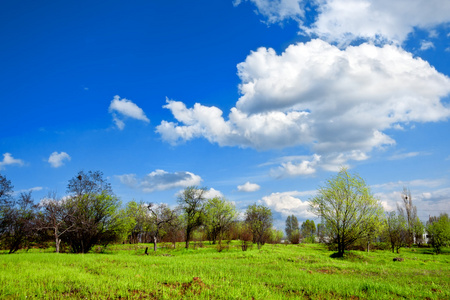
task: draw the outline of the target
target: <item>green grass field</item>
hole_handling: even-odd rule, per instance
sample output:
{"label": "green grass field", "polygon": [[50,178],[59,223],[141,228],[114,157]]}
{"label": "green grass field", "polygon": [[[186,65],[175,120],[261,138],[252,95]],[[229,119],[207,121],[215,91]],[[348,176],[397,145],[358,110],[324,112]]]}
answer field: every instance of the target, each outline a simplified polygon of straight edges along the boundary
{"label": "green grass field", "polygon": [[[140,244],[136,245],[112,245],[103,253],[75,254],[61,254],[51,253],[51,249],[23,251],[12,255],[0,254],[0,299],[7,299],[182,299],[380,299],[450,299],[450,256],[448,251],[441,255],[432,255],[430,249],[402,249],[401,254],[394,254],[387,251],[365,252],[351,251],[343,258],[330,258],[331,252],[321,245],[264,245],[260,251],[256,247],[244,252],[236,245],[230,245],[229,249],[217,253],[216,246],[207,245],[202,248],[185,250],[180,243],[177,249],[161,249],[154,253],[151,245]],[[404,257],[404,262],[393,262],[394,257]],[[149,246],[149,255],[144,255],[144,248]]]}

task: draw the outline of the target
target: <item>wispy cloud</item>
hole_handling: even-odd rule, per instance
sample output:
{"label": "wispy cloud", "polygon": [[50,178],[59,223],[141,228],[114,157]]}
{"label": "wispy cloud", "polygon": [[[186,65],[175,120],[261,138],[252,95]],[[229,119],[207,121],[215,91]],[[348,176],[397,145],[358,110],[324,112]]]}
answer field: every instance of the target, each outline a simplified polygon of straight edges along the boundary
{"label": "wispy cloud", "polygon": [[116,94],[110,104],[109,108],[109,112],[112,114],[114,123],[115,123],[118,129],[123,130],[125,126],[124,120],[121,118],[130,118],[138,120],[149,123],[150,121],[145,114],[143,110],[130,100],[124,98],[122,99]]}
{"label": "wispy cloud", "polygon": [[421,44],[420,50],[423,51],[425,51],[432,48],[435,48],[434,44],[432,43],[434,42],[428,41],[422,41]]}

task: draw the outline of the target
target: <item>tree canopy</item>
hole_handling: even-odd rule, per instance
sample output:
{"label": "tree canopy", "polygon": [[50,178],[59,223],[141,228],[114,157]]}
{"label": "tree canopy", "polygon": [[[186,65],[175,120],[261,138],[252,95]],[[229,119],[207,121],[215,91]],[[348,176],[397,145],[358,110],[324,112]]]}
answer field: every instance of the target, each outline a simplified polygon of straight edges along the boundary
{"label": "tree canopy", "polygon": [[319,188],[316,196],[310,200],[309,206],[309,210],[322,219],[332,235],[331,240],[337,244],[338,251],[338,255],[343,255],[345,250],[363,236],[368,224],[381,217],[383,212],[380,202],[372,195],[369,188],[363,179],[358,175],[349,173],[346,168],[342,168],[337,175],[327,180],[325,185]]}

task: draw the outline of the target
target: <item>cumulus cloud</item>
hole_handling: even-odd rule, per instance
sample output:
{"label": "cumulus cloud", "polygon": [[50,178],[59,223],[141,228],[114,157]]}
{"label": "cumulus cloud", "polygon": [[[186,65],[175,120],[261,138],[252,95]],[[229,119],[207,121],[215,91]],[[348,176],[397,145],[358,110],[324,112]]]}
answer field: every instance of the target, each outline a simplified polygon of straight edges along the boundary
{"label": "cumulus cloud", "polygon": [[48,162],[52,167],[56,168],[60,167],[64,165],[64,161],[70,161],[71,159],[71,157],[66,152],[62,152],[58,153],[59,152],[53,152],[50,156],[48,160]]}
{"label": "cumulus cloud", "polygon": [[316,216],[308,211],[308,200],[303,200],[300,198],[306,197],[310,197],[314,195],[316,191],[308,191],[304,192],[294,191],[289,191],[291,192],[273,193],[268,196],[262,197],[262,202],[264,203],[275,211],[280,213],[285,216],[291,215],[293,214],[301,218],[311,218]]}
{"label": "cumulus cloud", "polygon": [[204,198],[207,199],[218,198],[222,198],[224,197],[223,193],[219,191],[214,189],[215,188],[210,188],[209,191],[208,189],[204,195]]}
{"label": "cumulus cloud", "polygon": [[144,192],[149,192],[167,190],[175,188],[186,187],[195,185],[199,185],[202,180],[201,177],[190,172],[180,172],[170,173],[163,170],[156,170],[141,178],[137,178],[136,174],[126,174],[117,176],[122,183],[132,188],[136,188],[140,189]]}
{"label": "cumulus cloud", "polygon": [[17,165],[21,166],[24,165],[24,161],[20,159],[16,159],[9,153],[4,153],[3,155],[3,159],[4,160],[0,161],[0,170],[4,169],[6,165]]}
{"label": "cumulus cloud", "polygon": [[117,127],[121,130],[126,126],[122,118],[130,118],[138,120],[149,123],[150,121],[146,116],[143,110],[130,100],[123,98],[122,100],[117,94],[111,102],[109,108],[109,112],[113,115],[113,120]]}
{"label": "cumulus cloud", "polygon": [[[304,1],[300,0],[248,0],[256,6],[256,12],[264,17],[268,23],[276,23],[288,19],[292,19],[298,22],[301,30],[308,34],[319,37],[330,42],[336,42],[343,45],[347,44],[357,39],[363,39],[380,42],[403,43],[413,31],[417,28],[430,31],[430,37],[434,36],[436,32],[433,28],[438,25],[450,22],[450,2],[438,0],[398,0],[394,1],[386,0],[311,0],[312,8],[317,12],[317,16],[311,24],[305,25]],[[235,1],[235,5],[240,3],[243,1]]]}
{"label": "cumulus cloud", "polygon": [[433,0],[426,1],[418,0],[399,0],[395,1],[383,0],[316,0],[318,5],[318,17],[314,24],[309,28],[305,30],[328,40],[342,42],[346,42],[359,38],[375,40],[387,40],[401,43],[407,39],[408,35],[418,28],[429,30],[438,24],[450,22],[450,16],[448,12],[450,9],[450,3],[447,1]]}
{"label": "cumulus cloud", "polygon": [[312,174],[320,160],[322,168],[334,169],[350,159],[357,160],[367,159],[372,148],[392,145],[396,142],[383,131],[414,122],[433,122],[445,120],[450,116],[450,108],[442,103],[441,99],[450,95],[450,78],[438,72],[426,62],[395,46],[389,45],[380,48],[370,44],[349,47],[343,50],[319,39],[290,46],[279,56],[273,49],[261,48],[249,55],[244,62],[238,64],[238,74],[241,80],[240,88],[241,96],[225,120],[220,108],[204,106],[198,103],[188,109],[184,103],[167,99],[167,103],[164,107],[170,110],[177,122],[162,121],[156,130],[164,140],[173,144],[201,137],[223,146],[251,147],[260,150],[302,145],[318,155],[315,159],[295,164],[286,164],[284,168],[288,174]]}
{"label": "cumulus cloud", "polygon": [[259,184],[251,183],[249,181],[242,185],[237,186],[238,190],[238,191],[245,192],[254,192],[259,190],[260,188]]}

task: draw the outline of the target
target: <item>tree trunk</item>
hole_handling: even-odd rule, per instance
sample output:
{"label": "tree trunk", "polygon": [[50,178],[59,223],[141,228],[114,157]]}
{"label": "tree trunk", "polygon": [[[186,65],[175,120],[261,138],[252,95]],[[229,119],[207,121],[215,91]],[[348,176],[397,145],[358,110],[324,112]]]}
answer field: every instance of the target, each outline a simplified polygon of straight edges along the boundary
{"label": "tree trunk", "polygon": [[157,236],[154,236],[153,239],[154,247],[154,251],[157,251]]}
{"label": "tree trunk", "polygon": [[61,238],[60,240],[57,236],[56,238],[55,242],[56,252],[57,253],[61,252],[60,251],[60,246]]}
{"label": "tree trunk", "polygon": [[189,241],[187,238],[186,241],[185,248],[188,249],[189,247]]}

